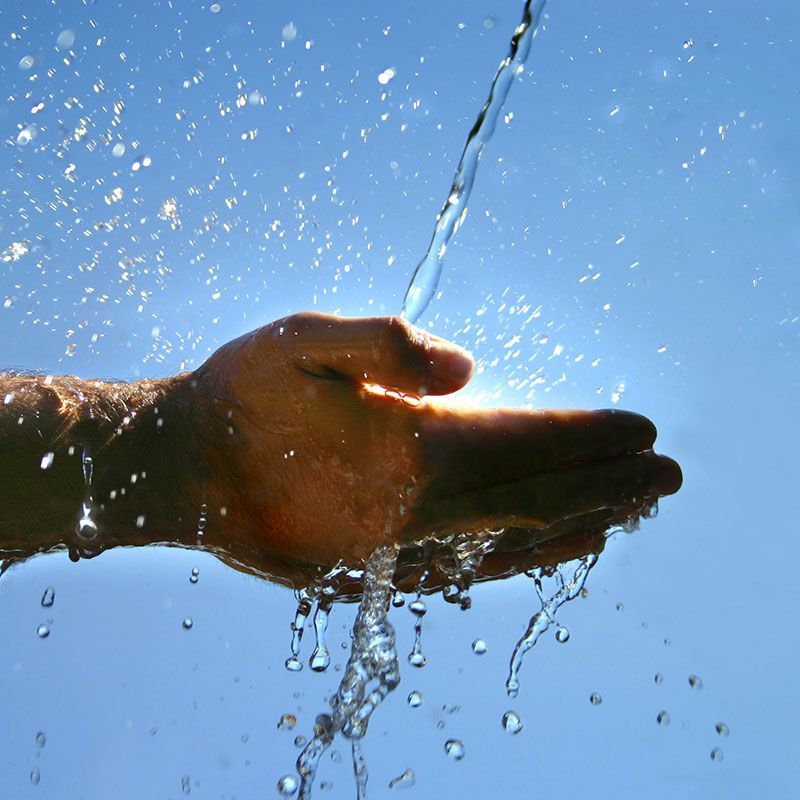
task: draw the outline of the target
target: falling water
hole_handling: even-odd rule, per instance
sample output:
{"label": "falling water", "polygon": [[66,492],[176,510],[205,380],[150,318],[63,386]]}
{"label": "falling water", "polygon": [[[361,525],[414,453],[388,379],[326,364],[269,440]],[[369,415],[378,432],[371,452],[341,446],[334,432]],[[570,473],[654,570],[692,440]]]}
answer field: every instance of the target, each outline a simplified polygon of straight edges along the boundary
{"label": "falling water", "polygon": [[522,70],[529,54],[532,40],[536,36],[546,0],[526,0],[521,21],[514,32],[507,55],[501,62],[493,80],[489,95],[468,136],[447,198],[438,216],[432,238],[425,256],[415,269],[404,299],[401,315],[414,323],[428,306],[436,291],[442,271],[447,245],[464,220],[478,165],[485,146],[494,133],[497,119],[507,97],[515,76]]}
{"label": "falling water", "polygon": [[377,548],[367,562],[363,578],[363,595],[353,627],[351,654],[338,690],[330,702],[331,714],[319,714],[316,720],[314,736],[301,753],[296,765],[300,778],[299,798],[310,798],[319,761],[338,732],[352,742],[353,766],[359,800],[365,800],[368,774],[360,743],[361,738],[365,735],[371,715],[380,703],[400,683],[400,676],[394,630],[387,616],[392,596],[391,581],[396,567],[397,549],[392,545],[384,545]]}
{"label": "falling water", "polygon": [[88,447],[84,447],[82,453],[82,469],[84,481],[84,499],[82,503],[80,515],[76,528],[77,535],[82,539],[87,540],[92,540],[96,538],[97,534],[97,526],[92,517],[93,507],[92,489],[93,469],[93,461]]}
{"label": "falling water", "polygon": [[525,654],[535,645],[539,638],[555,621],[555,614],[562,605],[578,596],[583,588],[589,572],[597,560],[597,554],[589,554],[571,563],[573,567],[570,576],[565,575],[569,565],[562,565],[554,572],[557,583],[557,589],[549,598],[545,596],[542,585],[542,571],[537,568],[534,572],[534,580],[541,603],[541,608],[531,619],[525,633],[516,645],[512,655],[506,686],[507,694],[511,697],[517,697],[519,690],[519,680],[518,675]]}

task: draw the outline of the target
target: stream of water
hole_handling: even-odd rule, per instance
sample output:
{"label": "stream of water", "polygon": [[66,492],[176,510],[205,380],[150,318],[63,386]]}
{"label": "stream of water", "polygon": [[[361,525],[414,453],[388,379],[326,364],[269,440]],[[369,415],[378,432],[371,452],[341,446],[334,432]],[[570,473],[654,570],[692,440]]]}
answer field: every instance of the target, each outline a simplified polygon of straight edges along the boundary
{"label": "stream of water", "polygon": [[446,200],[437,218],[433,234],[427,251],[414,272],[404,298],[401,315],[413,323],[417,321],[435,295],[440,279],[448,243],[464,221],[479,162],[486,145],[493,135],[498,117],[508,95],[514,79],[522,70],[530,52],[531,44],[538,31],[546,0],[526,0],[521,20],[512,37],[508,53],[501,62],[494,77],[488,97],[469,133]]}

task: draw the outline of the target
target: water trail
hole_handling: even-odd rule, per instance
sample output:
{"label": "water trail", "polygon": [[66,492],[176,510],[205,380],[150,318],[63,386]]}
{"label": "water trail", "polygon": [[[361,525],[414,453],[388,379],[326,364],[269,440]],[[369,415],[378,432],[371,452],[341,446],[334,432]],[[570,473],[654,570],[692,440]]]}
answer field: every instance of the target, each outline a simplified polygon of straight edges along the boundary
{"label": "water trail", "polygon": [[549,598],[545,597],[542,586],[542,570],[538,568],[533,572],[537,592],[541,601],[541,608],[531,619],[525,633],[516,645],[512,655],[506,686],[508,696],[517,697],[519,690],[519,680],[518,675],[525,654],[535,645],[539,638],[555,621],[555,614],[564,603],[577,597],[582,590],[589,572],[597,560],[597,554],[589,554],[573,562],[572,574],[567,577],[565,573],[569,565],[561,565],[555,573],[558,588]]}
{"label": "water trail", "polygon": [[320,599],[317,606],[314,616],[313,621],[316,639],[315,646],[309,661],[309,665],[312,670],[318,672],[322,672],[326,670],[330,663],[330,654],[325,641],[327,629],[330,606],[331,605],[329,600]]}
{"label": "water trail", "polygon": [[82,469],[84,481],[84,499],[82,503],[80,515],[76,528],[76,532],[79,538],[90,541],[96,538],[97,534],[97,526],[92,517],[93,507],[92,489],[93,469],[93,461],[88,446],[84,446],[82,453]]}
{"label": "water trail", "polygon": [[432,238],[425,256],[415,269],[404,299],[401,315],[411,322],[416,322],[433,298],[440,280],[447,245],[464,220],[479,161],[485,146],[493,134],[499,114],[515,77],[523,68],[529,54],[532,40],[536,36],[546,0],[526,0],[521,20],[512,37],[508,54],[501,62],[495,75],[489,95],[468,136],[454,176],[449,194],[438,216]]}
{"label": "water trail", "polygon": [[309,589],[302,589],[295,592],[295,596],[298,603],[294,619],[291,624],[292,636],[290,646],[291,655],[285,660],[285,666],[287,670],[294,672],[302,670],[302,663],[299,658],[300,648],[306,621],[310,613],[315,598],[309,591]]}
{"label": "water trail", "polygon": [[356,780],[359,800],[365,800],[368,773],[359,742],[367,730],[371,715],[380,703],[401,682],[394,630],[387,617],[392,595],[392,582],[397,560],[397,548],[393,545],[382,545],[376,549],[367,562],[363,577],[363,594],[353,627],[351,654],[338,690],[330,700],[331,714],[322,714],[317,717],[314,736],[301,753],[296,765],[300,778],[299,799],[306,800],[310,798],[320,758],[339,732],[352,742],[354,775]]}

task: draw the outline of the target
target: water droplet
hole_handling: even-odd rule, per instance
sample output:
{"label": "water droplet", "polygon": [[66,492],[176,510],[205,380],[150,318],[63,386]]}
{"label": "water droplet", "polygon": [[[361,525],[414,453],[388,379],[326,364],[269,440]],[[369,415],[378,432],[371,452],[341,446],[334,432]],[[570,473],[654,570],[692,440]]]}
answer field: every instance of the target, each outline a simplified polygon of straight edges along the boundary
{"label": "water droplet", "polygon": [[424,601],[420,599],[416,599],[409,604],[409,610],[416,616],[421,618],[425,615],[427,611],[427,607]]}
{"label": "water droplet", "polygon": [[413,652],[408,655],[408,660],[411,665],[417,668],[423,668],[427,663],[427,657],[423,653],[419,652]]}
{"label": "water droplet", "polygon": [[666,710],[662,710],[657,714],[656,719],[657,723],[661,726],[669,726],[671,719],[669,714]]}
{"label": "water droplet", "polygon": [[490,16],[484,19],[483,24],[484,28],[488,30],[494,28],[496,19],[492,16]]}
{"label": "water droplet", "polygon": [[38,768],[34,767],[30,773],[30,780],[31,784],[35,785],[39,784],[41,778],[41,774]]}
{"label": "water droplet", "polygon": [[727,725],[722,722],[718,722],[715,726],[716,733],[721,736],[726,737],[730,735],[730,731]]}
{"label": "water droplet", "polygon": [[341,763],[342,759],[341,753],[338,751],[332,751],[330,755],[331,760],[335,763]]}
{"label": "water droplet", "polygon": [[403,594],[399,591],[395,591],[392,598],[392,605],[395,607],[402,607],[405,603],[405,598]]}
{"label": "water droplet", "polygon": [[322,780],[319,785],[321,791],[330,791],[333,787],[333,782],[329,780]]}
{"label": "water droplet", "polygon": [[520,717],[515,711],[509,710],[502,716],[502,724],[504,729],[509,733],[516,735],[523,729],[523,723]]}
{"label": "water droplet", "polygon": [[623,611],[624,609],[624,605],[622,602],[618,602],[616,605],[616,610],[619,611]]}
{"label": "water droplet", "polygon": [[120,158],[125,152],[125,146],[122,142],[117,142],[112,149],[112,155],[116,158]]}
{"label": "water droplet", "polygon": [[465,754],[465,748],[462,741],[454,739],[451,739],[446,741],[444,746],[445,752],[451,759],[458,761],[464,758]]}
{"label": "water droplet", "polygon": [[210,7],[211,14],[212,13],[219,13],[221,10],[221,4],[219,3],[212,3]]}
{"label": "water droplet", "polygon": [[389,67],[381,72],[378,76],[378,82],[382,85],[386,85],[396,76],[396,71],[393,67]]}
{"label": "water droplet", "polygon": [[596,706],[600,705],[603,701],[602,697],[598,692],[594,692],[590,695],[589,699],[591,704]]}
{"label": "water droplet", "polygon": [[415,774],[413,770],[407,769],[400,775],[390,780],[388,787],[390,789],[398,789],[409,788],[415,785]]}
{"label": "water droplet", "polygon": [[285,660],[285,668],[289,671],[294,672],[298,672],[302,670],[303,666],[299,659],[293,656],[291,656]]}
{"label": "water droplet", "polygon": [[420,706],[423,701],[422,695],[419,691],[413,690],[415,691],[410,692],[407,699],[408,705],[414,708]]}
{"label": "water droplet", "polygon": [[298,31],[297,27],[294,22],[289,21],[283,28],[281,34],[283,41],[288,42],[294,41],[298,35]]}
{"label": "water droplet", "polygon": [[53,606],[55,595],[55,591],[53,587],[47,587],[45,590],[41,599],[41,605],[44,607],[49,607]]}
{"label": "water droplet", "polygon": [[297,735],[294,740],[294,746],[298,748],[302,748],[307,744],[307,740],[305,736],[301,735]]}
{"label": "water droplet", "polygon": [[670,646],[671,644],[671,639],[668,637],[667,636],[664,640],[664,645],[666,646]]}
{"label": "water droplet", "polygon": [[35,62],[35,57],[31,55],[25,55],[20,59],[18,63],[18,67],[22,70],[29,70],[34,66]]}
{"label": "water droplet", "polygon": [[189,579],[191,583],[196,584],[199,579],[199,570],[197,567],[193,567],[191,571],[190,577]]}
{"label": "water droplet", "polygon": [[710,756],[711,760],[716,762],[720,762],[724,760],[724,752],[718,747],[716,747],[711,750]]}
{"label": "water droplet", "polygon": [[182,623],[182,627],[187,630],[191,629],[193,626],[193,621],[190,617],[186,617],[183,621]]}
{"label": "water droplet", "polygon": [[277,789],[279,794],[284,797],[289,797],[296,794],[298,787],[298,781],[295,775],[287,774],[280,778],[277,783]]}
{"label": "water droplet", "polygon": [[457,713],[460,709],[460,705],[456,704],[444,704],[442,707],[442,711],[447,714],[452,714]]}
{"label": "water droplet", "polygon": [[688,677],[689,684],[692,689],[699,690],[703,688],[703,680],[698,676],[693,674]]}
{"label": "water droplet", "polygon": [[662,684],[664,679],[662,674],[661,673],[657,673],[654,677],[654,682],[658,685]]}
{"label": "water droplet", "polygon": [[75,32],[70,29],[65,29],[57,36],[57,45],[59,49],[69,49],[74,44],[75,38]]}
{"label": "water droplet", "polygon": [[485,641],[479,638],[473,641],[471,647],[474,654],[480,655],[485,654],[487,650],[487,646]]}
{"label": "water droplet", "polygon": [[183,794],[188,795],[191,793],[190,776],[184,775],[181,779],[181,789]]}
{"label": "water droplet", "polygon": [[290,730],[294,728],[296,724],[297,720],[296,715],[289,713],[282,715],[279,720],[277,726],[278,730]]}
{"label": "water droplet", "polygon": [[48,637],[50,633],[49,627],[45,624],[41,624],[37,627],[36,631],[38,638],[44,639]]}
{"label": "water droplet", "polygon": [[25,146],[31,142],[36,136],[36,129],[32,126],[29,125],[20,130],[16,139],[17,144],[21,146]]}
{"label": "water droplet", "polygon": [[560,627],[556,632],[555,637],[558,643],[564,643],[568,641],[570,637],[570,631],[565,627]]}
{"label": "water droplet", "polygon": [[38,747],[43,748],[46,742],[46,736],[44,732],[38,732],[36,735],[35,740]]}

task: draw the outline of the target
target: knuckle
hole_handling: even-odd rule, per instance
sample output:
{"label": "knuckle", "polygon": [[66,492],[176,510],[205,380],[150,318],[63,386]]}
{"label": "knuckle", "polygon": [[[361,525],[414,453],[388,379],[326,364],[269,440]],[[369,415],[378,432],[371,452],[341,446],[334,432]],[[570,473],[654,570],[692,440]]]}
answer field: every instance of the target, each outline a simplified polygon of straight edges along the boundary
{"label": "knuckle", "polygon": [[421,331],[406,320],[398,316],[387,317],[384,341],[389,351],[399,362],[420,370],[424,369],[427,361],[427,355],[429,348],[427,340]]}

